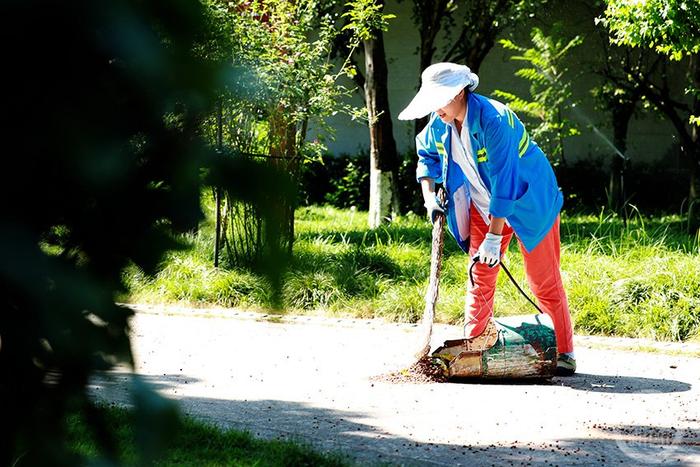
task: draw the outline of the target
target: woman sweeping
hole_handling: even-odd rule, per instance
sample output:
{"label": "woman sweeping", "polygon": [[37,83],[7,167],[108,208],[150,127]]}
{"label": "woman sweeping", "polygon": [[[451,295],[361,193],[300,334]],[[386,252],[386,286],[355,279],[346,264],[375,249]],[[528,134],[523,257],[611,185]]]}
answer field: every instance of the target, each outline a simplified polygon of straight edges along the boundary
{"label": "woman sweeping", "polygon": [[[417,173],[429,218],[433,221],[437,213],[445,213],[449,230],[474,265],[474,282],[469,284],[465,312],[465,338],[479,337],[492,318],[494,295],[499,265],[513,235],[517,238],[523,257],[528,283],[540,306],[553,320],[557,343],[557,375],[572,375],[576,370],[571,320],[560,271],[559,214],[563,201],[553,170],[542,150],[529,136],[524,126],[513,112],[503,104],[473,92],[480,80],[467,66],[450,63],[438,63],[426,68],[421,76],[421,89],[398,117],[405,121],[430,115],[430,121],[416,138],[418,161]],[[435,193],[436,182],[442,184],[447,192],[447,202],[442,206]]]}

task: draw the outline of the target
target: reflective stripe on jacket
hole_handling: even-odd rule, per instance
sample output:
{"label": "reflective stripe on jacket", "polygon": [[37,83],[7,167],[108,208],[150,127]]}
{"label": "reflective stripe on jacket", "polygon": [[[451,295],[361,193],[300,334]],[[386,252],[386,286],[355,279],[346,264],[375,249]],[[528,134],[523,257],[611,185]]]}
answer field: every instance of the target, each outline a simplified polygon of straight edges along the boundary
{"label": "reflective stripe on jacket", "polygon": [[[480,176],[491,196],[489,211],[492,217],[505,217],[528,252],[534,249],[551,228],[563,204],[563,198],[550,163],[538,145],[532,141],[523,125],[514,113],[504,104],[475,93],[469,93],[467,116],[472,151]],[[447,223],[450,231],[462,249],[468,252],[468,227],[465,235],[464,222],[468,226],[469,206],[469,194],[468,181],[452,158],[450,144],[450,126],[442,122],[435,112],[428,123],[416,138],[418,158],[417,179],[429,177],[445,187],[447,194]]]}

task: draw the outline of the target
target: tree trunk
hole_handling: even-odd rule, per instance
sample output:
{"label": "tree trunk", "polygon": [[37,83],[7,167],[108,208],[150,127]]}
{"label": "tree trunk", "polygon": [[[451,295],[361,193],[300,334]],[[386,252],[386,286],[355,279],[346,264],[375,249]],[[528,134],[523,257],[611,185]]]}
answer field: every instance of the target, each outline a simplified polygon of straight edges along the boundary
{"label": "tree trunk", "polygon": [[562,168],[566,168],[567,164],[565,156],[564,145],[564,139],[562,133],[562,124],[561,107],[557,107],[557,123],[559,124],[559,128],[557,131],[557,145],[558,143],[560,161]]}
{"label": "tree trunk", "polygon": [[370,183],[369,224],[370,228],[376,228],[385,222],[391,221],[393,214],[398,212],[398,156],[394,139],[388,99],[388,72],[382,32],[378,30],[374,39],[364,41],[365,69],[365,98],[369,121],[370,145]]}
{"label": "tree trunk", "polygon": [[[297,126],[286,118],[287,110],[280,104],[270,118],[270,148],[271,164],[282,171],[290,174],[295,185],[298,179],[297,168]],[[281,252],[286,250],[288,254],[292,253],[294,238],[294,213],[296,200],[290,199],[279,199],[276,207],[278,211],[277,218],[279,225],[273,226],[268,226],[269,241],[274,242],[273,248],[277,248]]]}
{"label": "tree trunk", "polygon": [[[691,146],[688,151],[690,158],[690,179],[689,200],[688,223],[690,231],[695,233],[700,236],[700,126],[697,124],[691,124]],[[695,54],[690,59],[690,72],[692,76],[692,82],[696,92],[693,99],[692,114],[695,116],[700,116],[700,99],[697,94],[700,90],[700,54]]]}
{"label": "tree trunk", "polygon": [[[624,181],[624,173],[627,168],[627,160],[622,158],[617,152],[612,155],[609,185],[609,208],[622,215],[625,216],[624,206],[625,202]],[[612,110],[613,138],[613,142],[616,149],[622,154],[626,155],[626,143],[629,124],[634,112],[634,104],[625,103],[616,105]]]}
{"label": "tree trunk", "polygon": [[480,70],[480,66],[488,54],[495,44],[495,35],[499,32],[497,31],[493,33],[485,35],[482,39],[475,41],[474,47],[471,47],[467,56],[466,63],[474,73],[478,74]]}
{"label": "tree trunk", "polygon": [[[218,269],[219,263],[219,256],[221,240],[221,232],[222,192],[222,188],[216,185],[215,190],[216,216],[215,237],[214,260],[214,267]],[[217,150],[220,157],[223,150],[223,106],[221,96],[218,101],[217,110]]]}

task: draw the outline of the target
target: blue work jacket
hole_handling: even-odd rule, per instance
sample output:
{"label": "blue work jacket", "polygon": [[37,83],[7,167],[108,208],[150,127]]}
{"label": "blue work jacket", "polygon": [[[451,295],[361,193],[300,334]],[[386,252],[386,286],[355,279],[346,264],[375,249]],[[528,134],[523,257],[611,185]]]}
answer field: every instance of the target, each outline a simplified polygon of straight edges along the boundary
{"label": "blue work jacket", "polygon": [[[514,113],[504,104],[475,93],[468,93],[467,121],[473,156],[480,176],[491,197],[489,212],[491,216],[505,218],[528,252],[533,250],[551,229],[563,204],[563,197],[550,164],[542,150],[529,136],[523,125]],[[469,184],[461,169],[453,159],[451,149],[451,126],[442,122],[434,112],[428,124],[416,138],[418,159],[417,179],[430,178],[443,185],[447,193],[447,223],[450,231],[465,252],[469,249],[468,217],[469,213]]]}

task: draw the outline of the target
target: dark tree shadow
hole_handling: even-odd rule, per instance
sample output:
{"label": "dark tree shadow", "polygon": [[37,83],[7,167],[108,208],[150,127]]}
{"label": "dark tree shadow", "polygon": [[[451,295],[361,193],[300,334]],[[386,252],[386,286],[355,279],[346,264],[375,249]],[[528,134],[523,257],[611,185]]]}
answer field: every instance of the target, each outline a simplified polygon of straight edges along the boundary
{"label": "dark tree shadow", "polygon": [[[318,450],[344,454],[348,461],[362,465],[462,465],[477,466],[508,465],[598,465],[610,463],[617,465],[638,465],[644,459],[657,459],[675,465],[694,465],[700,457],[700,430],[677,430],[673,427],[645,425],[607,425],[594,428],[594,436],[568,438],[552,441],[493,444],[469,443],[469,428],[464,428],[461,444],[422,442],[395,435],[372,424],[372,414],[316,407],[308,403],[273,400],[231,400],[191,397],[177,398],[185,413],[196,418],[222,427],[246,431],[259,438],[290,440],[306,444]],[[98,399],[128,405],[128,391],[124,391],[117,378],[97,377],[93,386],[101,388],[95,394]],[[186,375],[143,376],[141,378],[157,388],[176,388]],[[651,385],[658,384],[669,392],[687,390],[691,385],[675,381],[643,379]],[[582,375],[569,381],[609,378],[593,375]],[[562,379],[555,379],[553,383],[561,383]]]}

